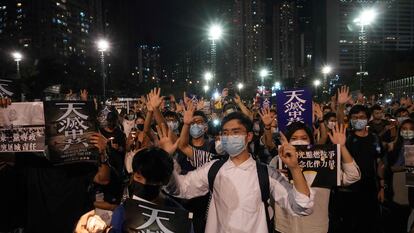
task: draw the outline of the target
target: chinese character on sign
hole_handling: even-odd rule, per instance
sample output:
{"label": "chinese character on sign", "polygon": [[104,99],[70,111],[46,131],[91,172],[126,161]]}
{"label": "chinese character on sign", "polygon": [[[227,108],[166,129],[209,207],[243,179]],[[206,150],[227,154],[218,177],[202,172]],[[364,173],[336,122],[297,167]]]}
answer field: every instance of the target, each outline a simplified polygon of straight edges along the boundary
{"label": "chinese character on sign", "polygon": [[165,233],[175,233],[168,229],[162,224],[161,220],[169,221],[169,218],[161,217],[158,216],[158,213],[162,213],[174,215],[176,213],[169,211],[165,211],[151,208],[146,206],[140,205],[138,206],[152,211],[151,214],[142,213],[144,214],[142,215],[149,217],[148,221],[136,228],[137,230],[144,229],[150,226],[155,222],[156,222],[159,228]]}
{"label": "chinese character on sign", "polygon": [[0,97],[7,97],[5,96],[11,97],[14,93],[6,89],[7,86],[8,88],[9,83],[13,82],[10,80],[8,80],[0,79]]}
{"label": "chinese character on sign", "polygon": [[85,138],[82,137],[84,133],[89,127],[85,124],[85,120],[87,120],[88,116],[81,113],[76,110],[81,110],[83,105],[86,103],[56,103],[57,106],[63,106],[59,109],[66,110],[66,112],[58,119],[57,119],[59,126],[58,132],[60,133],[64,131],[65,137],[69,137],[65,141],[65,146],[63,149],[63,151],[67,150],[71,145],[82,143],[86,148],[88,145]]}
{"label": "chinese character on sign", "polygon": [[288,125],[298,121],[304,123],[304,117],[303,119],[302,114],[305,110],[304,105],[307,101],[301,98],[300,98],[305,90],[295,90],[293,91],[287,91],[283,92],[286,93],[288,98],[289,98],[287,102],[285,104],[284,102],[285,109],[284,113],[288,113]]}

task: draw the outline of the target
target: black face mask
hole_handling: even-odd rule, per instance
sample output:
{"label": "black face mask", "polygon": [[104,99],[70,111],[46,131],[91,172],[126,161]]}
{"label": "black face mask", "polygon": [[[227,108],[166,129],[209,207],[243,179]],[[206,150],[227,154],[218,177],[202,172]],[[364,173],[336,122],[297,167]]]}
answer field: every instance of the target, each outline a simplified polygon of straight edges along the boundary
{"label": "black face mask", "polygon": [[138,129],[141,131],[143,131],[144,127],[144,124],[137,124],[136,127]]}
{"label": "black face mask", "polygon": [[155,199],[159,196],[161,188],[161,186],[157,185],[145,185],[139,182],[133,181],[132,186],[132,190],[134,195],[138,197],[142,198],[146,200],[151,201]]}

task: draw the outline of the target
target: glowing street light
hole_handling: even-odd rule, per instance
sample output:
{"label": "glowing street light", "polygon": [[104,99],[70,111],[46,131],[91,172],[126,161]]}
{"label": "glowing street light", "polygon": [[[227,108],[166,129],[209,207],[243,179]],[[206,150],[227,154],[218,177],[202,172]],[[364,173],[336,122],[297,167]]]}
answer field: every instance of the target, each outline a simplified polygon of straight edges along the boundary
{"label": "glowing street light", "polygon": [[204,79],[208,82],[209,81],[213,78],[213,74],[210,72],[206,72],[204,75]]}
{"label": "glowing street light", "polygon": [[209,86],[207,85],[206,84],[203,88],[206,93],[209,89]]}
{"label": "glowing street light", "polygon": [[209,27],[208,32],[208,38],[211,42],[211,68],[212,78],[215,78],[216,74],[216,68],[217,58],[216,60],[217,50],[216,41],[221,39],[223,35],[223,28],[221,25],[217,24],[213,24]]}
{"label": "glowing street light", "polygon": [[359,77],[360,85],[360,90],[362,90],[362,81],[363,77],[368,75],[368,72],[364,69],[366,69],[366,60],[367,54],[366,50],[367,42],[367,34],[365,28],[373,23],[377,17],[377,13],[375,9],[371,8],[373,9],[366,9],[362,10],[357,18],[355,18],[353,22],[358,26],[360,27],[359,34],[359,72],[357,72],[357,76]]}
{"label": "glowing street light", "polygon": [[212,24],[214,25],[211,25],[208,31],[209,40],[213,40],[212,41],[218,40],[222,37],[223,33],[223,29],[221,25],[217,24]]}
{"label": "glowing street light", "polygon": [[325,74],[330,74],[332,71],[332,67],[328,65],[324,66],[322,69],[322,73]]}
{"label": "glowing street light", "polygon": [[316,88],[321,84],[320,80],[314,80],[313,84]]}
{"label": "glowing street light", "polygon": [[23,58],[23,57],[22,53],[21,53],[17,51],[16,51],[11,54],[11,55],[13,59],[16,63],[16,66],[17,78],[20,78],[20,62]]}
{"label": "glowing street light", "polygon": [[241,88],[242,90],[244,86],[243,83],[238,83],[237,87],[239,90],[240,92]]}
{"label": "glowing street light", "polygon": [[269,71],[265,68],[264,68],[260,70],[259,75],[262,79],[268,76],[269,75]]}
{"label": "glowing street light", "polygon": [[377,14],[375,10],[373,9],[366,9],[362,11],[357,18],[355,18],[353,22],[357,25],[360,26],[367,26],[373,23],[375,20],[377,16]]}
{"label": "glowing street light", "polygon": [[103,97],[105,100],[106,94],[106,78],[105,59],[105,52],[108,51],[110,46],[108,41],[104,39],[99,39],[96,43],[98,51],[100,52],[101,64],[102,85],[103,91]]}

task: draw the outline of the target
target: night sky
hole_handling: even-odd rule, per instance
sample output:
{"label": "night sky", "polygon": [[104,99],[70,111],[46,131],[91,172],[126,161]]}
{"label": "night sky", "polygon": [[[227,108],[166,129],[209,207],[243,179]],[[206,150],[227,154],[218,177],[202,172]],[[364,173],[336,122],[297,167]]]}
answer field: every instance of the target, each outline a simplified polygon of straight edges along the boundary
{"label": "night sky", "polygon": [[163,61],[170,61],[176,58],[179,52],[195,46],[205,37],[205,29],[208,24],[216,18],[217,0],[147,0],[141,1],[135,6],[139,13],[133,16],[136,23],[136,29],[134,35],[140,42],[152,44],[159,44],[162,48]]}

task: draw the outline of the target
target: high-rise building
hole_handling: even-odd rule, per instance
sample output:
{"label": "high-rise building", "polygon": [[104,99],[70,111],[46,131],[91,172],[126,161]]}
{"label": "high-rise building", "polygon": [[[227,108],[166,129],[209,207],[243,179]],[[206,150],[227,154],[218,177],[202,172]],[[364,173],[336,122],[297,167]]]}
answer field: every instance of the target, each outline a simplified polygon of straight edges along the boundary
{"label": "high-rise building", "polygon": [[265,65],[265,54],[264,50],[265,36],[265,4],[264,0],[234,0],[231,25],[233,34],[232,41],[234,58],[232,61],[232,65],[234,72],[239,80],[249,84],[253,84],[257,78],[259,69]]}
{"label": "high-rise building", "polygon": [[100,1],[69,1],[65,0],[55,1],[48,0],[14,1],[9,0],[0,5],[0,40],[4,50],[11,49],[23,49],[35,59],[46,57],[54,57],[63,61],[68,57],[74,55],[84,58],[91,44],[91,35],[96,32],[94,29],[98,9],[96,4]]}
{"label": "high-rise building", "polygon": [[158,46],[140,45],[138,48],[138,65],[136,74],[137,74],[139,83],[146,82],[154,82],[158,83],[164,78],[162,75],[162,71],[160,57],[161,57],[160,52],[161,48]]}
{"label": "high-rise building", "polygon": [[304,84],[304,81],[314,73],[313,63],[314,51],[313,21],[312,12],[312,1],[308,0],[284,0],[273,3],[272,19],[273,31],[272,29],[273,55],[273,75],[278,79],[284,80],[283,82],[287,85],[291,85],[296,86],[300,83]]}
{"label": "high-rise building", "polygon": [[327,0],[326,3],[327,32],[326,30],[327,46],[327,62],[331,63],[341,72],[346,72],[358,70],[360,65],[359,34],[360,28],[353,21],[363,9],[372,8],[377,13],[377,17],[373,23],[365,28],[366,36],[367,58],[376,52],[397,51],[403,51],[412,50],[414,46],[414,1],[410,0],[381,0],[373,1]]}

